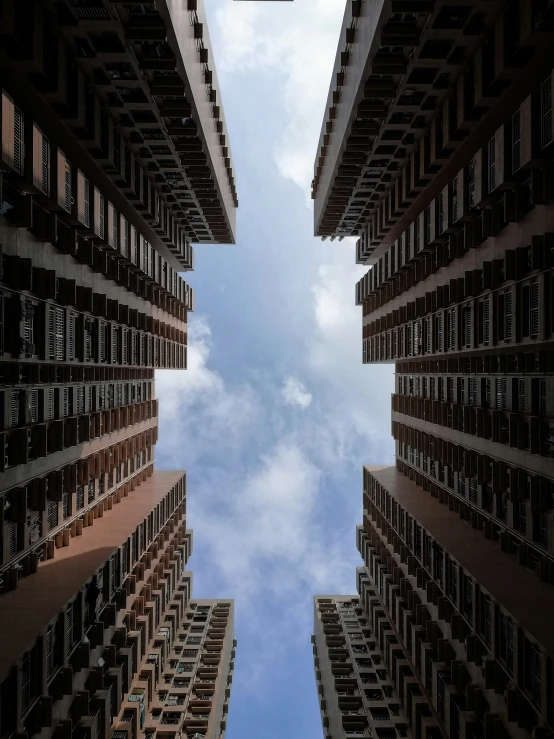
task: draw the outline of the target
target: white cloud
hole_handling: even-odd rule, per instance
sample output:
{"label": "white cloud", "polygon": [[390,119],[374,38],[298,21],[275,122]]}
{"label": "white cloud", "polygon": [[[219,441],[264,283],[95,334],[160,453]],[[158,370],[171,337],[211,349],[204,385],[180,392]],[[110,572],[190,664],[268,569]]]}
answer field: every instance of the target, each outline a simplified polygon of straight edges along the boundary
{"label": "white cloud", "polygon": [[284,382],[281,392],[286,404],[292,406],[297,405],[303,410],[309,407],[312,401],[312,396],[301,382],[295,378],[291,377],[287,377]]}
{"label": "white cloud", "polygon": [[332,413],[329,422],[335,436],[345,440],[345,455],[353,447],[360,454],[356,441],[365,440],[366,451],[363,463],[392,462],[392,442],[390,436],[390,408],[393,389],[393,369],[391,365],[362,365],[362,332],[361,307],[354,304],[354,286],[363,274],[365,269],[355,265],[348,267],[342,262],[320,265],[317,271],[317,277],[311,288],[313,304],[313,338],[308,345],[308,363],[315,377],[322,381],[332,397]]}
{"label": "white cloud", "polygon": [[[237,674],[243,689],[250,693],[262,693],[267,687],[268,674],[273,673],[282,656],[283,643],[292,641],[301,649],[311,628],[311,598],[316,592],[352,592],[355,586],[353,531],[337,526],[330,533],[325,525],[324,498],[324,476],[292,438],[284,438],[252,462],[238,477],[224,473],[200,486],[189,503],[196,541],[202,541],[202,549],[193,565],[193,570],[200,568],[205,591],[235,597],[238,623],[248,625],[248,649],[257,656],[249,664],[248,674]],[[224,490],[224,494],[214,497],[214,484]]]}
{"label": "white cloud", "polygon": [[165,454],[176,459],[182,457],[184,443],[186,443],[186,458],[189,466],[217,444],[222,453],[241,444],[243,436],[256,420],[259,408],[255,394],[248,383],[236,386],[231,393],[219,374],[208,367],[212,344],[210,327],[203,316],[194,316],[189,325],[187,357],[188,371],[161,370],[156,373],[156,389],[159,400],[159,414]]}
{"label": "white cloud", "polygon": [[315,157],[344,8],[344,0],[296,0],[295,4],[267,3],[262,7],[249,3],[237,3],[232,0],[225,0],[215,14],[221,35],[218,69],[225,74],[238,74],[254,69],[278,74],[282,83],[283,127],[274,150],[274,159],[280,174],[302,188],[308,199]]}

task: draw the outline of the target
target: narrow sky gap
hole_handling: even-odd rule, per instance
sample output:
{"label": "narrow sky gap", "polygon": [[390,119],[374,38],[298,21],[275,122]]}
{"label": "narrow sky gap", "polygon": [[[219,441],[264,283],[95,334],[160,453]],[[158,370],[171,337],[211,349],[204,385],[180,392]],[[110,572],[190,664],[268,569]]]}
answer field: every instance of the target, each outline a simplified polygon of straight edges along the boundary
{"label": "narrow sky gap", "polygon": [[390,397],[393,375],[390,367],[363,367],[358,309],[354,304],[354,286],[364,269],[355,265],[353,242],[323,242],[313,237],[313,217],[309,192],[315,152],[345,0],[297,0],[293,3],[236,3],[231,0],[207,0],[206,6],[236,170],[239,198],[237,246],[197,246],[195,272],[186,276],[196,291],[196,310],[190,317],[189,368],[185,373],[160,371],[157,376],[161,423],[157,467],[188,469],[188,523],[194,531],[194,596],[236,598],[237,657],[227,736],[231,739],[314,739],[322,736],[311,655],[312,595],[317,592],[354,592],[359,557],[355,547],[355,525],[361,521],[361,465],[393,462],[393,446],[390,436]]}

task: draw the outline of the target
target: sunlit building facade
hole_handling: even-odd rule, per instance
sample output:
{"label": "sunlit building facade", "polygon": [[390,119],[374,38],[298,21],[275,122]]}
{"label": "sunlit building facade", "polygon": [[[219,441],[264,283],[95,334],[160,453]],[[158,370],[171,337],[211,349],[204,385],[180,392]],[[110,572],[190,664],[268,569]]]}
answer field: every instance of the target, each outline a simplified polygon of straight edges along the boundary
{"label": "sunlit building facade", "polygon": [[[348,1],[314,171],[315,232],[324,237],[357,236],[356,260],[370,268],[356,286],[355,297],[362,310],[362,361],[395,364],[396,376],[391,409],[397,468],[364,471],[364,524],[358,531],[358,545],[366,564],[358,576],[359,598],[373,628],[386,630],[396,647],[382,652],[415,735],[439,731],[445,736],[550,736],[554,725],[553,645],[548,629],[554,579],[554,440],[552,304],[553,287],[552,104],[554,17],[550,2],[372,3]],[[408,695],[403,681],[408,674],[413,683]]]}
{"label": "sunlit building facade", "polygon": [[[234,243],[237,196],[220,91],[201,0],[143,2],[6,0],[0,11],[0,114],[2,143],[0,161],[0,700],[0,736],[126,739],[142,736],[164,677],[154,656],[169,660],[191,608],[191,575],[185,571],[193,540],[186,526],[185,472],[154,472],[154,448],[158,434],[158,406],[154,391],[155,368],[186,369],[187,315],[194,307],[193,293],[180,274],[193,268],[193,244]],[[203,658],[219,676],[195,729],[194,735],[219,739],[224,733],[232,642],[232,604],[209,617],[221,628],[223,612],[231,610],[226,626],[202,647]],[[187,731],[190,690],[182,726],[162,732],[163,739]],[[220,645],[222,668],[213,666]]]}

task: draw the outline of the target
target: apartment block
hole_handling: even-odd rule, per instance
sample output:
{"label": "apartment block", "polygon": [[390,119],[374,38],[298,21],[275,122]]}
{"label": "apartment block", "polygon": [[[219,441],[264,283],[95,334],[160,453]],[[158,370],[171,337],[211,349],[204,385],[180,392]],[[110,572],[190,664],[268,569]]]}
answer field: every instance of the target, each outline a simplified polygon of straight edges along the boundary
{"label": "apartment block", "polygon": [[358,570],[358,588],[365,612],[381,642],[387,645],[383,656],[416,735],[436,735],[438,726],[443,736],[502,737],[551,737],[554,690],[552,679],[552,656],[554,652],[550,614],[554,605],[554,587],[536,571],[522,546],[514,553],[493,536],[487,536],[457,500],[436,486],[425,487],[413,481],[398,467],[364,470],[364,521],[357,531],[357,544],[366,566]]}
{"label": "apartment block", "polygon": [[[156,645],[160,647],[159,658],[156,653],[150,653],[148,659],[158,666],[160,678],[146,714],[144,729],[147,735],[155,734],[158,739],[173,739],[178,736],[218,739],[225,734],[237,641],[234,637],[233,625],[234,601],[196,600],[189,602],[184,619],[177,623],[173,633],[163,627],[158,632],[158,638],[167,635],[167,640]],[[134,681],[128,701],[143,701],[148,689],[140,678]]]}
{"label": "apartment block", "polygon": [[139,737],[140,718],[125,711],[126,700],[134,675],[144,680],[152,695],[160,678],[148,658],[163,628],[175,635],[190,602],[191,574],[184,569],[192,547],[192,533],[186,530],[186,502],[185,479],[183,472],[155,472],[148,470],[117,486],[104,503],[97,505],[91,516],[77,519],[55,540],[47,541],[45,560],[0,598],[0,625],[3,640],[0,652],[0,732],[2,736],[83,737],[109,737],[111,724],[120,718],[118,739]]}
{"label": "apartment block", "polygon": [[[1,738],[134,739],[144,735],[147,716],[152,739],[158,729],[151,721],[166,675],[163,671],[191,614],[191,573],[185,570],[193,539],[186,527],[185,472],[154,472],[159,408],[153,388],[156,368],[186,369],[187,315],[194,307],[194,295],[180,274],[193,268],[193,244],[234,243],[236,190],[216,72],[201,0],[143,2],[6,0],[0,11],[0,114],[2,137],[0,168],[0,732]],[[170,720],[161,739],[191,736],[218,739],[224,735],[232,660],[232,603],[214,604],[198,665],[217,677],[199,711],[187,701],[181,726]]]}
{"label": "apartment block", "polygon": [[553,645],[549,634],[554,578],[554,441],[552,301],[554,281],[554,231],[552,110],[554,7],[550,2],[371,2],[353,0],[347,3],[314,173],[315,233],[326,238],[357,237],[356,260],[369,268],[354,290],[362,312],[362,362],[394,364],[396,373],[391,416],[397,466],[364,470],[364,523],[358,530],[358,545],[366,566],[357,573],[360,602],[377,640],[414,736],[499,737],[552,737],[554,725]]}
{"label": "apartment block", "polygon": [[186,368],[187,313],[194,308],[193,292],[179,274],[193,268],[192,241],[209,243],[234,242],[234,209],[238,205],[218,82],[201,0],[182,3],[59,2],[7,0],[2,6],[0,76],[2,137],[0,215],[0,488],[4,501],[1,526],[0,567],[4,587],[12,587],[21,575],[33,570],[51,540],[61,537],[74,516],[89,518],[114,486],[151,466],[157,434],[157,403],[152,386],[155,368]]}
{"label": "apartment block", "polygon": [[333,596],[315,596],[314,631],[312,638],[317,688],[325,737],[348,739],[372,736],[381,739],[412,736],[409,725],[386,669],[377,639],[377,633],[372,630],[361,600],[357,595]]}

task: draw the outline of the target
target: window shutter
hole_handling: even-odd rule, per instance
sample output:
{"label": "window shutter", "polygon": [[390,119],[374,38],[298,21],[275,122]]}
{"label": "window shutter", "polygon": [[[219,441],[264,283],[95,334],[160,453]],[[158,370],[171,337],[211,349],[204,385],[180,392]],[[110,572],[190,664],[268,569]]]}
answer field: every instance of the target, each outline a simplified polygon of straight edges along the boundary
{"label": "window shutter", "polygon": [[73,631],[73,627],[74,609],[73,603],[70,603],[67,607],[65,615],[65,651],[67,656],[69,656],[71,652],[74,641]]}
{"label": "window shutter", "polygon": [[553,135],[552,106],[552,74],[542,83],[541,90],[541,147],[544,148],[552,143]]}
{"label": "window shutter", "polygon": [[530,303],[529,307],[530,311],[530,338],[537,338],[539,334],[539,287],[538,282],[535,281],[530,284]]}
{"label": "window shutter", "polygon": [[23,174],[24,154],[24,126],[23,113],[18,107],[14,105],[13,110],[13,169],[20,174]]}
{"label": "window shutter", "polygon": [[539,379],[539,415],[547,415],[547,383],[546,379]]}
{"label": "window shutter", "polygon": [[472,348],[472,306],[470,305],[464,307],[463,311],[464,323],[464,344],[466,348]]}
{"label": "window shutter", "polygon": [[76,356],[76,319],[77,317],[75,313],[70,312],[68,316],[68,360],[71,361],[75,360]]}
{"label": "window shutter", "polygon": [[33,125],[33,183],[36,188],[45,195],[49,194],[50,149],[49,142],[35,122]]}
{"label": "window shutter", "polygon": [[120,218],[120,244],[121,254],[127,259],[129,255],[129,242],[128,225],[125,217],[121,215]]}
{"label": "window shutter", "polygon": [[470,208],[476,207],[476,162],[475,157],[469,162],[468,169],[468,203]]}
{"label": "window shutter", "polygon": [[55,393],[54,388],[50,388],[46,390],[47,394],[46,403],[46,413],[47,417],[46,420],[53,420],[54,416],[54,401]]}
{"label": "window shutter", "polygon": [[99,335],[99,356],[98,360],[102,363],[106,362],[106,325],[104,321],[99,321],[98,327]]}
{"label": "window shutter", "polygon": [[71,185],[71,167],[68,161],[64,156],[63,183],[64,190],[63,199],[63,204],[62,206],[66,212],[70,213],[71,211],[72,200]]}
{"label": "window shutter", "polygon": [[91,190],[89,181],[86,177],[84,180],[84,224],[88,229],[90,226],[90,194]]}
{"label": "window shutter", "polygon": [[2,94],[2,160],[10,167],[19,174],[23,174],[24,156],[24,145],[23,134],[24,124],[22,111],[16,106],[11,98],[4,91]]}
{"label": "window shutter", "polygon": [[27,400],[28,422],[31,423],[36,423],[38,420],[38,390],[35,389],[28,392],[27,395]]}
{"label": "window shutter", "polygon": [[488,189],[489,193],[493,192],[496,187],[496,136],[493,136],[488,143]]}
{"label": "window shutter", "polygon": [[21,665],[21,706],[22,714],[26,713],[30,706],[31,694],[31,667],[29,654],[27,653],[23,658]]}
{"label": "window shutter", "polygon": [[490,344],[490,301],[487,297],[483,302],[483,336],[484,344]]}
{"label": "window shutter", "polygon": [[144,272],[148,274],[148,251],[149,243],[144,239],[142,239],[142,262],[141,267]]}
{"label": "window shutter", "polygon": [[125,356],[126,348],[126,328],[122,326],[116,330],[119,330],[120,340],[120,352],[117,356],[116,362],[123,364]]}
{"label": "window shutter", "polygon": [[512,313],[512,292],[508,290],[505,294],[504,308],[505,314],[504,313],[505,325],[505,340],[509,342],[512,338],[512,328],[513,324]]}
{"label": "window shutter", "polygon": [[518,109],[512,119],[512,165],[514,174],[520,169],[521,165],[521,109]]}
{"label": "window shutter", "polygon": [[47,631],[45,639],[46,665],[46,678],[47,684],[52,679],[54,672],[54,653],[55,631],[54,626],[50,626]]}
{"label": "window shutter", "polygon": [[526,412],[526,383],[525,379],[518,379],[518,410],[521,414]]}

